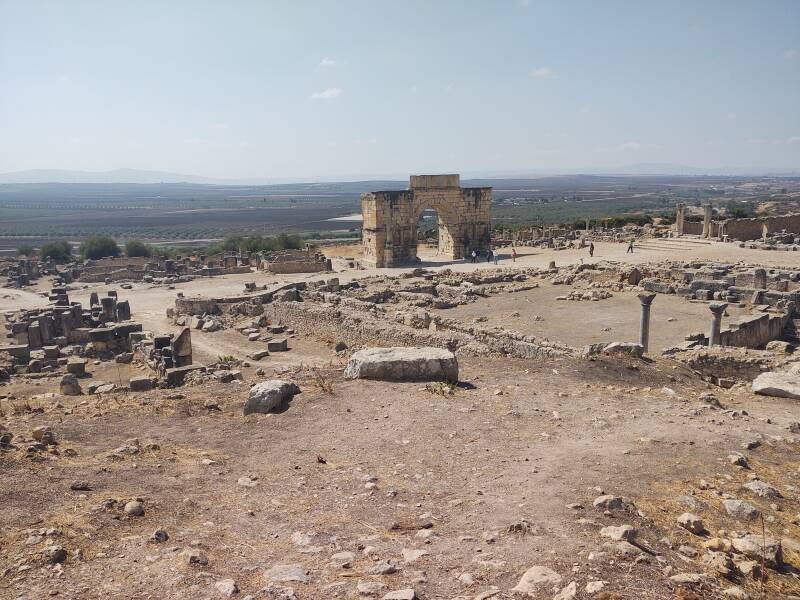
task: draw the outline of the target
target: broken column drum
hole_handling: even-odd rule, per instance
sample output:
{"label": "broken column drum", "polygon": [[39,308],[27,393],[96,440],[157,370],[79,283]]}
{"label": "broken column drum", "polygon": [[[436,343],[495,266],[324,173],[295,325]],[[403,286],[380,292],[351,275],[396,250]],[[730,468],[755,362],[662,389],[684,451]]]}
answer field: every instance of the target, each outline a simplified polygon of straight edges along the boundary
{"label": "broken column drum", "polygon": [[641,305],[640,338],[639,344],[643,347],[643,353],[648,353],[649,341],[650,309],[652,302],[656,295],[655,293],[642,293],[638,295]]}

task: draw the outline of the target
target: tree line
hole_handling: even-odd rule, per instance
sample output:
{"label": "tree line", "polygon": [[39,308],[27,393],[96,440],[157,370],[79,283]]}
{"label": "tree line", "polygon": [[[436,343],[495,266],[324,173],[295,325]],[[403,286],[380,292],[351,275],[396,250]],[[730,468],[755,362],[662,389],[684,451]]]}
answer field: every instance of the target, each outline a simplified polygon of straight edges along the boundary
{"label": "tree line", "polygon": [[[138,240],[128,240],[124,246],[124,255],[128,257],[149,257],[156,253],[166,255],[200,253],[212,255],[224,252],[248,252],[271,251],[302,248],[303,240],[299,235],[282,233],[276,236],[253,236],[231,235],[225,237],[224,241],[197,248],[161,248],[150,245]],[[123,250],[111,236],[91,235],[80,244],[76,258],[95,260],[108,257],[119,257],[123,255]],[[49,259],[63,263],[73,259],[73,246],[65,240],[55,240],[42,245],[37,252],[31,244],[25,244],[18,247],[17,252],[18,256],[32,257],[37,255],[43,259]]]}

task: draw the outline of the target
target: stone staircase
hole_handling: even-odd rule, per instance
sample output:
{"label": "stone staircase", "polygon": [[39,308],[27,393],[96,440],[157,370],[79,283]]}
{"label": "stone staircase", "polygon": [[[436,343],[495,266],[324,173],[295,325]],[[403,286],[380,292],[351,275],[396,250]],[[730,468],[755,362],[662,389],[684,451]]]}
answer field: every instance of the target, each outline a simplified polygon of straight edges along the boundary
{"label": "stone staircase", "polygon": [[679,238],[649,238],[635,242],[635,248],[662,250],[689,250],[706,246],[711,245],[712,241],[700,238],[695,238],[683,236]]}

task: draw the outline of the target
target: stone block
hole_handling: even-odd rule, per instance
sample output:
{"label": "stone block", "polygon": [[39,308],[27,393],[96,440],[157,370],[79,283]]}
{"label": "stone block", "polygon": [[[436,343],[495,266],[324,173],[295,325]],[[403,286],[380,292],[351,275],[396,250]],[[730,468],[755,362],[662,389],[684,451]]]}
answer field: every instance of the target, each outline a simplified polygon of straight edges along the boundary
{"label": "stone block", "polygon": [[83,376],[85,373],[85,368],[86,362],[84,359],[73,357],[68,359],[66,366],[66,369],[68,373],[78,376]]}
{"label": "stone block", "polygon": [[153,389],[153,381],[150,377],[142,376],[132,377],[129,382],[129,387],[131,391],[147,391]]}
{"label": "stone block", "polygon": [[431,347],[390,347],[388,348],[371,348],[358,351],[352,355],[345,370],[345,377],[349,379],[370,379],[390,381],[422,381],[443,380],[453,382],[458,382],[458,363],[454,354],[448,350]]}
{"label": "stone block", "polygon": [[187,374],[193,371],[205,371],[205,366],[198,364],[192,364],[190,365],[166,369],[166,384],[171,387],[181,385],[184,381]]}
{"label": "stone block", "polygon": [[800,374],[777,372],[766,372],[760,374],[752,383],[752,389],[754,393],[762,395],[787,398],[800,400]]}
{"label": "stone block", "polygon": [[267,342],[267,348],[268,352],[282,352],[288,350],[288,340],[285,338],[276,338]]}

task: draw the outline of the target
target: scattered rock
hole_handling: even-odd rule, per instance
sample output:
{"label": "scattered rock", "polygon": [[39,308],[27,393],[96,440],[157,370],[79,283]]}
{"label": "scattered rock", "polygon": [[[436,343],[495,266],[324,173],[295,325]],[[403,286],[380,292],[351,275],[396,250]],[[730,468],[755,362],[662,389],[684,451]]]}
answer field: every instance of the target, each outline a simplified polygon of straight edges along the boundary
{"label": "scattered rock", "polygon": [[601,591],[604,587],[607,582],[599,580],[597,581],[592,581],[587,583],[584,589],[587,594],[595,594]]}
{"label": "scattered rock", "polygon": [[65,562],[67,559],[67,554],[66,550],[62,547],[58,545],[51,545],[46,548],[44,552],[46,557],[51,563],[56,564]]}
{"label": "scattered rock", "polygon": [[687,512],[680,515],[677,519],[678,525],[696,535],[700,535],[705,532],[705,527],[702,520],[696,515]]}
{"label": "scattered rock", "polygon": [[747,502],[736,499],[727,499],[723,501],[723,505],[728,515],[740,520],[752,520],[757,518],[760,513],[754,506]]}
{"label": "scattered rock", "polygon": [[274,408],[287,401],[300,392],[300,388],[296,384],[281,380],[269,380],[271,381],[261,382],[254,385],[250,388],[249,396],[244,408],[244,415],[255,413],[267,414]]}
{"label": "scattered rock", "polygon": [[238,593],[239,589],[234,580],[232,579],[225,579],[218,581],[214,584],[216,589],[220,592],[221,595],[225,597],[230,597]]}
{"label": "scattered rock", "polygon": [[577,591],[577,585],[575,581],[571,581],[568,585],[561,589],[559,593],[555,595],[553,600],[572,600],[576,597]]}
{"label": "scattered rock", "polygon": [[750,600],[751,596],[743,589],[737,586],[733,586],[723,590],[722,595],[726,598],[730,598],[736,600]]}
{"label": "scattered rock", "polygon": [[370,597],[374,597],[383,592],[387,587],[384,583],[369,581],[360,581],[357,585],[357,590],[360,596]]}
{"label": "scattered rock", "polygon": [[749,464],[746,457],[740,453],[733,453],[728,456],[728,460],[732,465],[741,467],[749,470]]}
{"label": "scattered rock", "polygon": [[169,538],[167,531],[163,529],[158,529],[151,535],[151,540],[155,543],[162,543],[166,542]]}
{"label": "scattered rock", "polygon": [[82,390],[75,375],[70,373],[63,376],[60,382],[60,393],[67,396],[76,396],[82,394]]}
{"label": "scattered rock", "polygon": [[759,480],[753,480],[742,486],[761,497],[772,498],[782,498],[781,494],[774,486]]}
{"label": "scattered rock", "polygon": [[696,584],[703,583],[709,580],[709,576],[705,574],[691,573],[679,573],[668,578],[673,582],[680,584]]}
{"label": "scattered rock", "polygon": [[277,565],[272,567],[264,573],[265,578],[272,581],[278,582],[295,581],[301,583],[307,583],[311,580],[308,575],[308,571],[301,565],[297,564],[289,564],[287,565]]}
{"label": "scattered rock", "polygon": [[635,539],[637,534],[637,530],[633,526],[625,524],[627,525],[615,526],[611,526],[603,527],[600,531],[600,536],[616,541],[627,541],[629,542]]}
{"label": "scattered rock", "polygon": [[398,569],[396,565],[390,561],[384,560],[365,570],[365,574],[370,575],[386,575],[396,573]]}
{"label": "scattered rock", "polygon": [[780,542],[768,537],[764,541],[761,535],[751,534],[746,535],[732,540],[732,544],[734,549],[749,558],[755,561],[760,561],[763,557],[766,565],[772,568],[778,568],[782,563],[782,548]]}
{"label": "scattered rock", "polygon": [[394,591],[388,593],[383,596],[383,600],[417,600],[417,596],[415,591],[412,587]]}
{"label": "scattered rock", "polygon": [[125,504],[124,509],[125,513],[131,516],[140,516],[144,515],[144,505],[141,501],[137,500],[132,500]]}
{"label": "scattered rock", "polygon": [[519,582],[511,591],[513,592],[527,594],[534,598],[543,587],[551,587],[561,582],[562,578],[559,574],[547,567],[541,566],[532,566],[522,576]]}
{"label": "scattered rock", "polygon": [[610,495],[602,495],[594,500],[593,504],[595,508],[607,510],[620,510],[626,507],[622,497]]}

